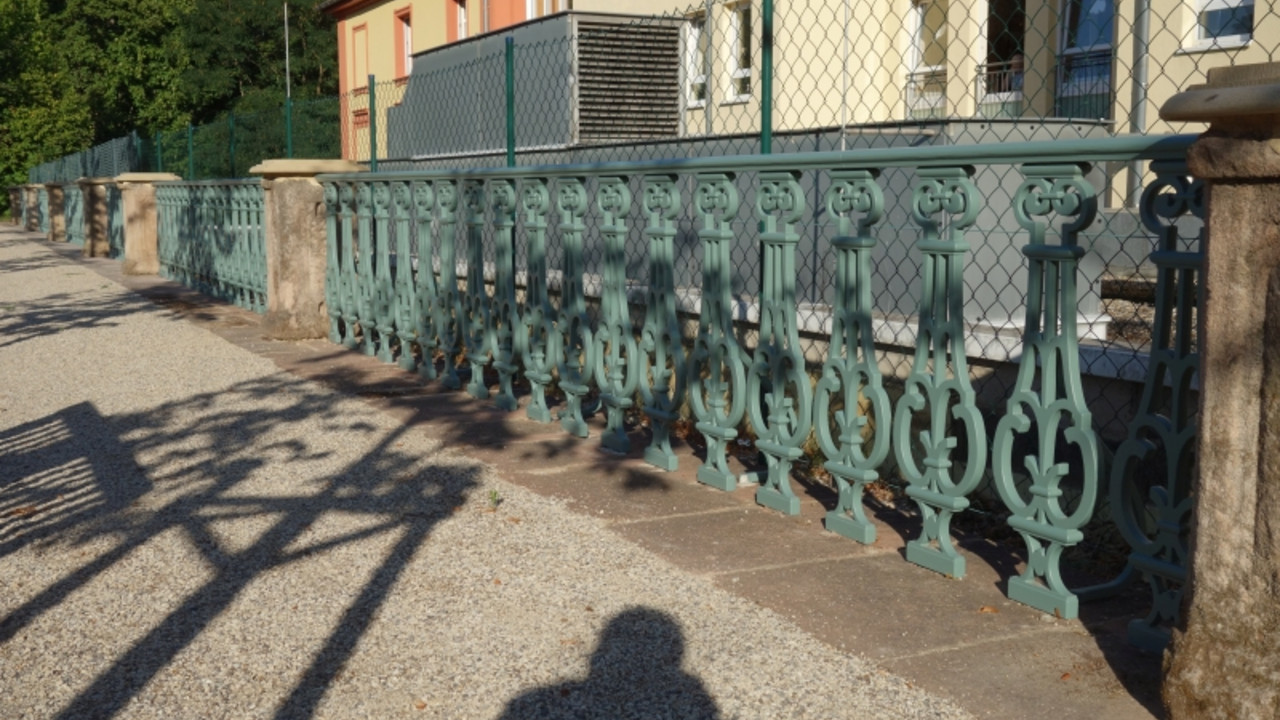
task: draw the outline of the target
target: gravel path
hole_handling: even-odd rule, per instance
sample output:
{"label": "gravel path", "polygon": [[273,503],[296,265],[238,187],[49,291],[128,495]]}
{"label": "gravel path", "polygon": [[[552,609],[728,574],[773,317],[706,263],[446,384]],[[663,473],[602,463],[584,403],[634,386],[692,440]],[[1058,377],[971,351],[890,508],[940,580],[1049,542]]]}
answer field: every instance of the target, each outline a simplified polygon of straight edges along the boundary
{"label": "gravel path", "polygon": [[353,399],[296,378],[13,232],[0,231],[0,718],[667,718],[968,718],[962,710],[806,635],[778,616],[674,567],[555,502],[505,482],[491,470]]}

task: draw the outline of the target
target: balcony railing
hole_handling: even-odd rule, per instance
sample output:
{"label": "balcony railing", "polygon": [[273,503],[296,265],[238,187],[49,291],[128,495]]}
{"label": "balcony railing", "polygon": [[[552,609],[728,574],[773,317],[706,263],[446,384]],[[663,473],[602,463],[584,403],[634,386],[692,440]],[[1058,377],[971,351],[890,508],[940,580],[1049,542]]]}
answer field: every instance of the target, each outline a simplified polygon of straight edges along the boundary
{"label": "balcony railing", "polygon": [[945,68],[927,68],[908,74],[905,88],[906,114],[908,119],[938,119],[946,117],[946,94],[947,74]]}
{"label": "balcony railing", "polygon": [[986,63],[978,66],[975,87],[975,96],[978,101],[979,115],[983,117],[996,118],[1016,118],[1022,114],[1023,104],[1023,85],[1024,77],[1023,60]]}
{"label": "balcony railing", "polygon": [[[791,476],[812,436],[840,493],[826,528],[867,544],[876,537],[862,505],[863,487],[893,472],[922,515],[922,531],[907,545],[907,560],[959,579],[966,571],[948,528],[987,477],[1034,560],[1007,585],[1010,598],[1065,617],[1076,616],[1080,594],[1093,598],[1112,586],[1073,591],[1062,580],[1058,561],[1063,550],[1086,541],[1102,492],[1132,552],[1129,565],[1154,578],[1152,613],[1135,624],[1130,637],[1151,648],[1164,643],[1184,580],[1185,534],[1151,524],[1150,517],[1173,518],[1189,487],[1185,454],[1194,443],[1193,395],[1197,358],[1193,337],[1200,242],[1179,233],[1201,210],[1199,185],[1187,176],[1183,159],[1190,137],[1168,136],[537,167],[323,176],[328,222],[327,302],[331,339],[515,411],[517,377],[530,384],[526,415],[585,438],[587,416],[596,405],[605,412],[604,448],[629,451],[628,423],[643,414],[651,434],[643,457],[658,468],[673,469],[672,432],[686,400],[706,448],[698,480],[729,491],[740,481],[728,464],[729,446],[746,439],[764,456],[757,501],[787,514],[799,511]],[[1142,398],[1109,466],[1093,416],[1097,395],[1085,396],[1078,323],[1080,264],[1088,253],[1080,238],[1097,216],[1100,188],[1088,179],[1093,164],[1149,161],[1152,180],[1143,197],[1142,219],[1156,240],[1157,310]],[[1021,250],[1021,274],[1005,276],[1026,290],[1020,334],[997,333],[1019,371],[999,406],[980,409],[970,360],[976,323],[966,315],[965,265],[978,251],[968,240],[988,210],[1019,228],[1008,241]],[[880,305],[887,247],[909,239],[917,271],[915,308],[908,316]],[[823,265],[834,272],[819,301],[800,298],[797,247],[810,234],[830,239]],[[885,327],[907,327],[909,369],[886,377]],[[993,168],[1015,171],[1019,179],[1010,204],[981,180]],[[755,258],[761,263],[746,281],[737,270]],[[1147,477],[1151,466],[1164,468],[1163,478]],[[553,413],[552,388],[564,399]]]}

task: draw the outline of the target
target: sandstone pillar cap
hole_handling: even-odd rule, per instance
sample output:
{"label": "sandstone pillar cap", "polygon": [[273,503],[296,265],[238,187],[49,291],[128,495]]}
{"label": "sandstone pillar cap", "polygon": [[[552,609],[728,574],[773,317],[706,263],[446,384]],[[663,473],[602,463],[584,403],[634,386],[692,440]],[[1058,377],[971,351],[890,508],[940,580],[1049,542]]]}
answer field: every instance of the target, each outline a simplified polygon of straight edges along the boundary
{"label": "sandstone pillar cap", "polygon": [[249,169],[250,174],[260,175],[265,179],[273,179],[285,177],[313,177],[318,174],[359,172],[365,169],[360,165],[347,160],[331,159],[269,159]]}
{"label": "sandstone pillar cap", "polygon": [[114,183],[114,178],[110,177],[82,177],[74,181],[78,184],[83,185],[106,184]]}
{"label": "sandstone pillar cap", "polygon": [[1280,62],[1273,62],[1213,68],[1209,70],[1206,84],[1193,86],[1169,99],[1160,109],[1160,117],[1167,121],[1210,122],[1228,120],[1260,120],[1268,116],[1280,116]]}
{"label": "sandstone pillar cap", "polygon": [[179,181],[183,179],[179,176],[171,173],[147,172],[130,172],[119,175],[113,179],[117,182],[136,182],[140,183],[166,181]]}

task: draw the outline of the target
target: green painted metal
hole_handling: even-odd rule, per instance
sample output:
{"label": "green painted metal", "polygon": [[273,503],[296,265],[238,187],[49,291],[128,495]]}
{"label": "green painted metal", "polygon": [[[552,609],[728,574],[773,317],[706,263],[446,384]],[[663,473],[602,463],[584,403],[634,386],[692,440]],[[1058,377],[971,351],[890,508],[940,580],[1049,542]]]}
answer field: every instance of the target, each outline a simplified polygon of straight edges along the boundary
{"label": "green painted metal", "polygon": [[505,40],[505,91],[506,143],[506,161],[507,167],[515,167],[516,163],[515,106],[515,74],[514,51],[514,38],[509,36]]}
{"label": "green painted metal", "polygon": [[385,363],[394,362],[392,342],[396,335],[396,327],[394,309],[394,288],[392,270],[390,215],[391,197],[390,184],[386,182],[374,182],[373,187],[374,221],[374,269],[373,320],[377,342],[376,356]]}
{"label": "green painted metal", "polygon": [[593,343],[594,375],[606,416],[606,430],[602,438],[602,448],[623,455],[631,450],[625,427],[625,412],[634,405],[634,398],[639,386],[641,364],[627,299],[626,258],[627,221],[632,205],[632,195],[626,177],[609,176],[600,179],[596,195],[597,206],[602,216],[600,228],[604,244],[604,271],[600,319]]}
{"label": "green painted metal", "polygon": [[571,177],[561,179],[557,186],[557,207],[562,218],[559,226],[564,256],[563,274],[561,280],[561,300],[552,355],[557,359],[559,384],[566,397],[566,407],[559,412],[561,426],[568,432],[579,437],[587,437],[589,433],[584,417],[583,400],[589,391],[590,373],[594,365],[594,341],[586,305],[583,277],[585,266],[583,240],[585,228],[584,216],[588,208],[588,196],[583,178]]}
{"label": "green painted metal", "polygon": [[554,346],[556,311],[549,298],[547,279],[547,216],[550,206],[550,192],[546,178],[535,178],[522,182],[521,189],[527,247],[525,296],[521,314],[521,353],[525,376],[530,383],[531,397],[525,413],[530,419],[545,423],[551,421],[551,414],[546,402],[546,390],[552,381],[558,362],[553,350]]}
{"label": "green painted metal", "polygon": [[[968,507],[967,495],[981,480],[986,454],[986,441],[983,420],[976,406],[974,392],[969,379],[964,346],[963,310],[964,290],[962,270],[968,246],[963,237],[978,215],[981,200],[972,179],[972,167],[928,167],[919,169],[911,206],[913,219],[921,228],[921,299],[918,316],[918,333],[912,368],[904,384],[904,392],[895,409],[892,424],[892,439],[900,472],[909,484],[906,494],[918,503],[923,519],[921,536],[906,543],[907,560],[957,579],[964,576],[965,560],[956,550],[950,536],[950,522],[954,514]],[[923,458],[918,460],[912,444],[913,422],[918,412],[928,425],[916,435]],[[961,438],[965,441],[966,456],[952,458]]]}
{"label": "green painted metal", "polygon": [[341,242],[338,231],[338,220],[340,208],[338,183],[326,182],[323,186],[324,200],[326,208],[326,260],[325,293],[326,311],[329,318],[329,341],[335,344],[343,344],[342,322],[341,274],[342,268],[339,249]]}
{"label": "green painted metal", "polygon": [[[1127,135],[1103,138],[1004,143],[902,147],[757,155],[715,156],[620,162],[485,168],[411,171],[379,174],[386,179],[449,179],[525,178],[546,177],[551,179],[611,175],[640,175],[656,173],[708,174],[759,171],[823,170],[850,165],[875,168],[1021,164],[1031,157],[1043,162],[1075,162],[1085,158],[1091,162],[1126,162],[1132,160],[1176,160],[1184,157],[1188,146],[1196,139],[1196,135]],[[368,178],[358,173],[324,175],[319,178],[355,181]]]}
{"label": "green painted metal", "polygon": [[514,271],[514,231],[517,199],[515,183],[508,180],[492,180],[488,183],[489,201],[493,214],[495,253],[494,293],[491,306],[491,337],[493,352],[493,364],[499,375],[499,390],[494,404],[501,409],[513,412],[518,407],[513,388],[513,379],[518,370],[516,330],[519,322]]}
{"label": "green painted metal", "polygon": [[765,155],[772,154],[773,117],[774,44],[774,0],[763,0],[762,11],[761,74],[761,127],[760,131],[761,153]]}
{"label": "green painted metal", "polygon": [[[156,191],[158,218],[158,251],[161,275],[210,295],[259,313],[266,311],[266,275],[264,197],[261,182],[254,181],[195,182],[157,182]],[[123,212],[119,222],[123,227]]]}
{"label": "green painted metal", "polygon": [[440,300],[435,309],[435,326],[439,335],[439,346],[443,356],[443,368],[442,383],[448,390],[462,387],[457,368],[457,359],[461,351],[464,314],[458,283],[457,243],[456,239],[458,227],[458,183],[449,179],[435,182],[434,187],[439,215]]}
{"label": "green painted metal", "polygon": [[[414,182],[412,188],[416,243],[416,265],[414,269],[415,290],[414,337],[420,352],[418,372],[425,380],[434,380],[437,376],[435,356],[439,346],[436,306],[440,297],[434,267],[435,244],[432,227],[433,213],[435,205],[435,193],[432,186],[425,182]],[[402,344],[402,354],[406,350]]]}
{"label": "green painted metal", "polygon": [[123,258],[125,249],[124,247],[125,223],[123,200],[119,187],[112,183],[106,186],[107,220],[107,234],[109,253],[109,257],[116,259]]}
{"label": "green painted metal", "polygon": [[702,302],[698,332],[689,360],[689,401],[697,421],[695,427],[705,438],[707,445],[706,458],[696,474],[699,481],[725,491],[737,488],[737,476],[728,469],[726,453],[728,444],[737,437],[737,427],[745,413],[746,381],[743,354],[734,336],[730,277],[731,261],[730,253],[734,235],[730,225],[741,203],[733,176],[728,174],[699,174],[697,178],[696,203],[702,226],[697,233],[703,248],[703,273]]}
{"label": "green painted metal", "polygon": [[418,364],[413,351],[413,346],[420,338],[419,304],[417,296],[417,284],[414,278],[412,240],[410,229],[413,210],[413,197],[410,183],[402,181],[391,182],[391,221],[394,244],[394,257],[388,262],[393,290],[392,312],[395,334],[397,364],[404,370],[415,371]]}
{"label": "green painted metal", "polygon": [[343,333],[342,344],[349,349],[355,349],[360,341],[356,330],[359,315],[358,300],[358,268],[356,264],[356,240],[354,233],[357,212],[356,185],[344,183],[339,186],[339,199],[341,207],[339,226],[341,269],[338,292],[341,300],[341,315],[343,323]]}
{"label": "green painted metal", "polygon": [[[1100,453],[1082,388],[1077,335],[1077,265],[1085,250],[1078,245],[1078,233],[1092,224],[1097,211],[1096,190],[1083,178],[1084,167],[1078,164],[1023,165],[1024,182],[1014,196],[1013,215],[1030,236],[1023,252],[1029,263],[1027,306],[1018,376],[1004,416],[997,425],[992,444],[992,465],[995,487],[1011,513],[1008,522],[1027,543],[1028,561],[1023,575],[1009,579],[1008,597],[1056,616],[1072,619],[1078,616],[1078,599],[1065,585],[1060,572],[1061,552],[1084,539],[1081,529],[1092,517],[1098,490]],[[1063,217],[1058,244],[1046,238],[1048,222],[1037,219],[1052,214]],[[1064,506],[1063,482],[1068,477],[1081,494]],[[1025,471],[1030,487],[1020,488],[1015,473]],[[1014,469],[1014,452],[1021,454],[1022,470]],[[1030,433],[1030,448],[1018,443]],[[1076,452],[1076,463],[1067,461]]]}
{"label": "green painted metal", "polygon": [[378,113],[376,76],[369,74],[367,80],[368,97],[369,139],[369,160],[371,172],[378,172]]}
{"label": "green painted metal", "polygon": [[675,221],[683,208],[677,175],[646,175],[642,181],[644,209],[648,218],[644,233],[649,242],[649,268],[646,312],[640,349],[643,361],[643,377],[648,377],[651,382],[640,382],[644,411],[650,421],[652,439],[644,454],[645,461],[668,472],[678,468],[678,460],[670,444],[671,427],[679,417],[679,408],[684,395],[687,372],[675,290],[674,255]]}
{"label": "green painted metal", "polygon": [[229,166],[227,177],[234,177],[237,175],[236,168],[235,117],[234,112],[228,112],[228,144]]}
{"label": "green painted metal", "polygon": [[861,499],[866,485],[878,479],[877,469],[889,455],[890,432],[874,432],[875,427],[888,428],[891,420],[891,401],[883,386],[873,344],[872,253],[877,240],[872,230],[883,218],[886,203],[874,169],[833,170],[826,196],[827,211],[837,219],[837,233],[831,244],[836,255],[835,297],[829,355],[815,391],[815,436],[827,459],[823,466],[836,480],[838,492],[837,506],[827,513],[824,521],[826,529],[868,545],[876,540],[876,527],[866,516]]}
{"label": "green painted metal", "polygon": [[800,239],[794,225],[801,217],[806,204],[797,172],[760,173],[756,196],[756,217],[761,223],[760,242],[764,258],[759,333],[747,378],[747,408],[752,426],[757,434],[756,446],[765,455],[768,472],[756,495],[757,503],[789,515],[799,514],[799,500],[791,487],[790,472],[793,462],[801,457],[803,445],[812,425],[812,389],[799,343],[796,315],[796,245]]}
{"label": "green painted metal", "polygon": [[189,122],[186,133],[188,162],[187,175],[187,180],[196,180],[194,143],[194,128]]}
{"label": "green painted metal", "polygon": [[376,320],[375,315],[375,297],[377,290],[374,274],[373,200],[373,185],[367,182],[356,185],[356,223],[357,233],[355,247],[355,265],[357,281],[354,285],[356,305],[356,321],[360,328],[361,346],[365,355],[374,356],[377,351],[375,337]]}
{"label": "green painted metal", "polygon": [[1177,624],[1188,576],[1189,540],[1198,425],[1196,384],[1201,360],[1194,336],[1201,298],[1199,283],[1204,261],[1204,237],[1188,240],[1180,235],[1178,220],[1190,215],[1204,222],[1204,182],[1190,178],[1184,161],[1157,161],[1149,167],[1157,178],[1144,189],[1140,206],[1144,225],[1158,238],[1150,259],[1157,267],[1156,311],[1148,367],[1138,408],[1125,439],[1116,450],[1110,470],[1108,497],[1113,519],[1132,550],[1125,571],[1116,582],[1080,593],[1086,600],[1106,595],[1121,588],[1138,572],[1150,586],[1152,606],[1146,617],[1132,620],[1127,630],[1131,644],[1158,653],[1169,643],[1170,629]]}
{"label": "green painted metal", "polygon": [[77,183],[67,183],[63,185],[64,197],[64,212],[67,241],[71,244],[78,246],[83,246],[85,241],[85,232],[83,208],[83,195]]}
{"label": "green painted metal", "polygon": [[293,158],[293,105],[291,97],[286,96],[284,107],[284,117],[286,149],[286,158]]}
{"label": "green painted metal", "polygon": [[487,399],[490,394],[484,375],[485,368],[492,361],[492,351],[495,340],[492,330],[492,312],[490,298],[486,289],[484,267],[485,192],[483,183],[476,181],[464,181],[462,186],[467,240],[467,270],[464,327],[465,350],[471,374],[466,392],[478,399]]}
{"label": "green painted metal", "polygon": [[49,231],[49,202],[47,189],[43,186],[39,186],[36,190],[37,195],[38,217],[38,223],[37,225],[39,232],[47,234]]}

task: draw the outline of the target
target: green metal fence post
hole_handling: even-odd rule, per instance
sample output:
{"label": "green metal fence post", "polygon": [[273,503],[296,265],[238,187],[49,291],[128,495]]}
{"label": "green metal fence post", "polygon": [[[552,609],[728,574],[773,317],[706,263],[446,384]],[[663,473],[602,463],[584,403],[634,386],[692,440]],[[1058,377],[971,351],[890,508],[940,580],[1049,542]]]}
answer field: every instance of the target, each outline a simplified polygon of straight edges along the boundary
{"label": "green metal fence post", "polygon": [[227,178],[235,177],[235,169],[236,165],[235,152],[235,117],[233,112],[228,114],[229,132],[229,160],[230,164]]}
{"label": "green metal fence post", "polygon": [[514,80],[514,37],[508,36],[505,40],[505,74],[506,96],[506,122],[507,166],[512,168],[516,166],[515,153],[515,103]]}
{"label": "green metal fence post", "polygon": [[156,132],[155,141],[156,172],[163,172],[162,143],[163,145],[163,132]]}
{"label": "green metal fence post", "polygon": [[368,101],[369,123],[370,171],[374,172],[378,171],[377,146],[378,125],[377,118],[376,85],[376,76],[371,73],[368,77]]}
{"label": "green metal fence post", "polygon": [[195,180],[194,140],[194,127],[189,123],[187,130],[188,175],[187,173],[187,180]]}
{"label": "green metal fence post", "polygon": [[285,132],[286,158],[293,158],[293,109],[291,97],[286,97],[284,106],[285,120]]}
{"label": "green metal fence post", "polygon": [[762,20],[761,119],[761,153],[767,155],[772,153],[773,109],[773,33],[774,5],[773,0],[763,0]]}

